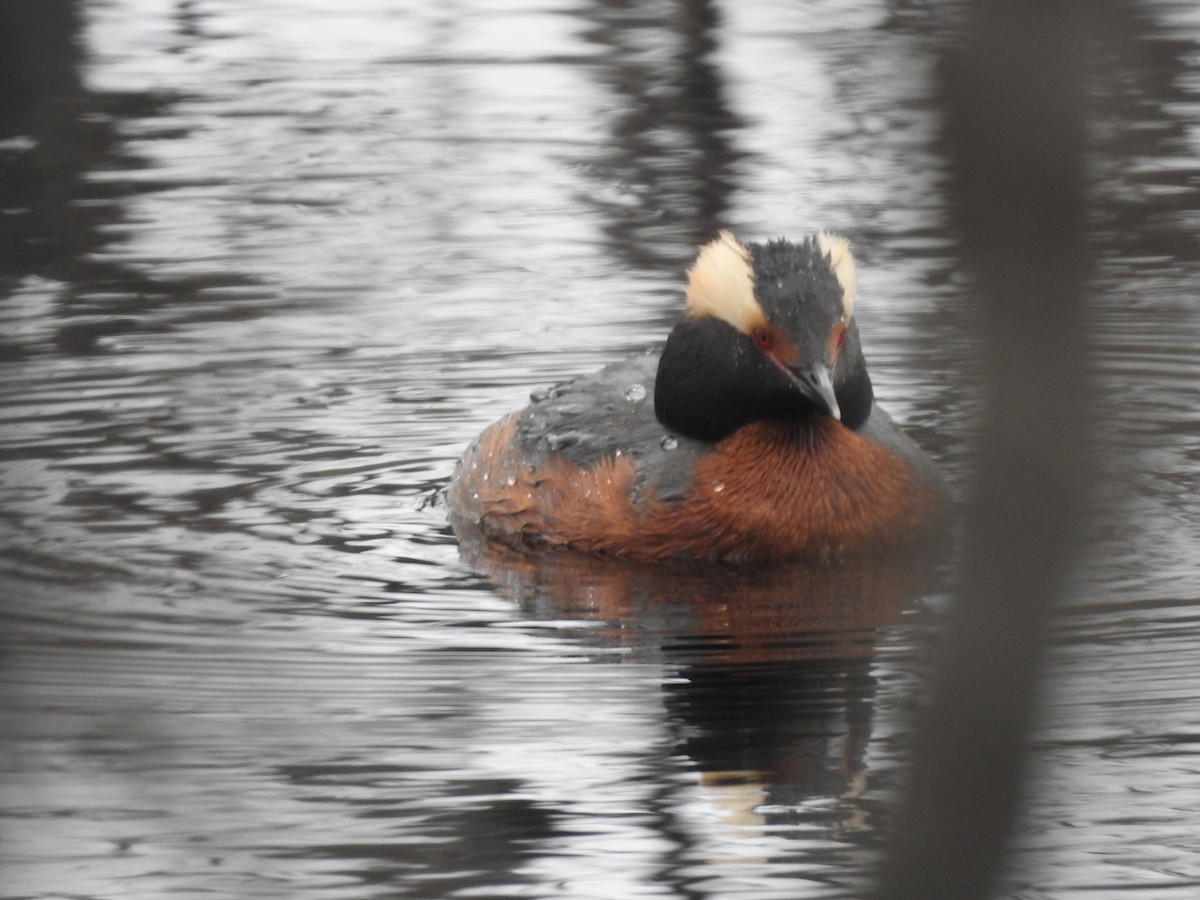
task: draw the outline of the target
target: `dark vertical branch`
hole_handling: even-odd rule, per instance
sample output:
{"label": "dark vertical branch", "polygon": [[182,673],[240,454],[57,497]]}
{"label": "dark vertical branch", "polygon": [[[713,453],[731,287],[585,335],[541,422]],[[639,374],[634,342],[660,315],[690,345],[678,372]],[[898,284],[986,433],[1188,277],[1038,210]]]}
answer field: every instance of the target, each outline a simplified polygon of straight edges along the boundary
{"label": "dark vertical branch", "polygon": [[[607,232],[620,256],[638,267],[663,268],[674,274],[691,259],[695,245],[711,238],[719,228],[729,225],[725,217],[739,156],[729,136],[741,123],[728,104],[723,77],[711,56],[718,43],[720,8],[714,0],[669,0],[657,3],[638,3],[625,0],[595,0],[586,16],[594,22],[587,38],[602,48],[596,75],[607,85],[620,112],[612,122],[612,136],[592,162],[596,174],[632,188],[640,203],[603,206]],[[675,236],[677,243],[663,253],[664,235]],[[654,53],[645,52],[648,44],[660,48]]]}
{"label": "dark vertical branch", "polygon": [[1018,808],[1025,751],[1036,703],[1044,627],[1078,550],[1088,479],[1086,325],[1084,286],[1086,277],[1084,160],[1086,21],[1096,5],[1077,0],[976,0],[967,4],[966,28],[943,69],[954,206],[967,263],[975,274],[985,327],[985,417],[966,532],[961,580],[927,714],[916,734],[910,785],[896,816],[890,853],[877,895],[888,900],[968,900],[986,897],[994,890]]}
{"label": "dark vertical branch", "polygon": [[74,0],[5,0],[0,3],[0,139],[29,142],[24,149],[11,148],[0,154],[0,201],[6,209],[0,216],[0,288],[6,288],[28,273],[45,271],[57,256],[86,247],[87,233],[73,222],[69,202],[77,183],[80,154],[75,141],[83,91],[78,43],[79,17]]}

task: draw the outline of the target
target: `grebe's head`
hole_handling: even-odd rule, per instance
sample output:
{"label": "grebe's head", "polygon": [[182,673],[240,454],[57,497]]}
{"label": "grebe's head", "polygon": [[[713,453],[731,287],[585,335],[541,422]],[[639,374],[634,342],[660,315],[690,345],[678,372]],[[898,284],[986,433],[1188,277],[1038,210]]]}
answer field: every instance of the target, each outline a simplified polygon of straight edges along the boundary
{"label": "grebe's head", "polygon": [[829,416],[853,428],[869,415],[872,395],[854,319],[857,271],[847,240],[823,232],[796,243],[780,240],[746,246],[726,231],[702,248],[688,275],[687,310],[665,345],[656,383],[656,413],[664,425],[683,434],[715,441],[749,422],[766,418],[811,415]]}

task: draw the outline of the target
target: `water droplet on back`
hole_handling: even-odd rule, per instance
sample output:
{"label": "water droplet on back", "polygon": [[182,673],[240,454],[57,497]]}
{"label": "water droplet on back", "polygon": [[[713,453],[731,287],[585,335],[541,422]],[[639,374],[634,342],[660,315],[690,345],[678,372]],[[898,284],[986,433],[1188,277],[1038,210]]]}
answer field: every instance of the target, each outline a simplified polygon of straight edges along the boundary
{"label": "water droplet on back", "polygon": [[641,383],[636,383],[627,387],[624,393],[625,400],[635,403],[642,401],[646,395],[646,388]]}

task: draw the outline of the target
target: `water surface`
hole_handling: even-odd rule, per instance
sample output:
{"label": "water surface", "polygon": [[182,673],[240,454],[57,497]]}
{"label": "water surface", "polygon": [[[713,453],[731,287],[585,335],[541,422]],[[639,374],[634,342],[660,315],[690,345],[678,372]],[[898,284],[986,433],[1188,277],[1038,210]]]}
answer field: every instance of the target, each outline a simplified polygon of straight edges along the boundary
{"label": "water surface", "polygon": [[[616,4],[554,1],[433,3],[110,0],[48,7],[46,50],[0,118],[1,229],[12,251],[0,264],[0,583],[5,613],[0,857],[5,897],[853,897],[871,871],[946,596],[902,564],[741,574],[488,558],[453,539],[439,495],[464,444],[535,388],[657,344],[680,310],[682,274],[697,244],[725,225],[752,240],[829,228],[850,236],[860,262],[859,320],[878,395],[963,489],[976,413],[968,291],[947,220],[931,78],[939,25],[922,3]],[[1012,897],[1187,897],[1200,881],[1200,759],[1194,662],[1200,649],[1200,397],[1197,223],[1200,219],[1200,19],[1190,5],[1159,2],[1122,24],[1134,50],[1108,59],[1096,93],[1097,439],[1108,449],[1091,550],[1071,606],[1060,615],[1028,813],[1016,852]]]}

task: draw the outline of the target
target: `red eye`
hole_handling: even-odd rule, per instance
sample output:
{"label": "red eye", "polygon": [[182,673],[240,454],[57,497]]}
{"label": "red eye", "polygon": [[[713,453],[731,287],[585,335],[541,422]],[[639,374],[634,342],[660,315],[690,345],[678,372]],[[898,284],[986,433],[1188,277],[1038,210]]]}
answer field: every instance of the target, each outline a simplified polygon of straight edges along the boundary
{"label": "red eye", "polygon": [[752,332],[752,338],[756,346],[762,350],[767,351],[771,350],[773,346],[773,340],[770,334],[766,328],[760,326],[755,328]]}

